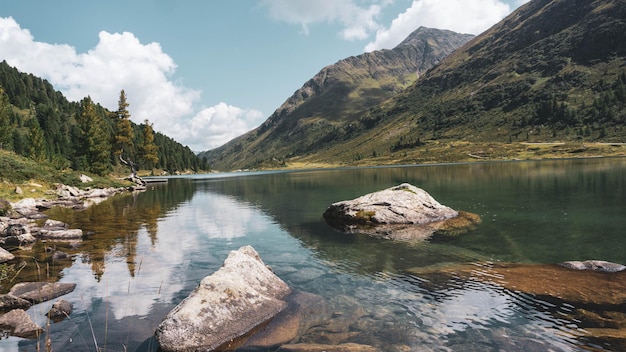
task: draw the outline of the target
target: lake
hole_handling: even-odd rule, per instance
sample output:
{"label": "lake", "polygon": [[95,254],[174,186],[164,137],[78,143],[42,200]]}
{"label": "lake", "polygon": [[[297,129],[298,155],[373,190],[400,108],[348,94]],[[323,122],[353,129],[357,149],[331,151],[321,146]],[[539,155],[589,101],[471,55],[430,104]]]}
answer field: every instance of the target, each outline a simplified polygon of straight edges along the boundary
{"label": "lake", "polygon": [[[81,244],[48,243],[20,253],[25,266],[17,280],[46,280],[77,283],[75,291],[63,297],[74,305],[74,312],[62,322],[47,327],[53,351],[157,351],[154,330],[168,312],[196,287],[201,279],[219,268],[230,251],[251,244],[277,275],[295,289],[325,297],[334,311],[347,316],[359,312],[359,318],[350,328],[350,342],[369,344],[380,350],[455,351],[538,351],[617,350],[610,340],[589,339],[577,320],[567,317],[576,308],[566,303],[559,305],[481,281],[453,279],[441,284],[408,272],[412,269],[445,267],[467,263],[503,262],[524,263],[557,263],[562,261],[596,259],[626,264],[626,159],[616,158],[478,163],[274,172],[248,172],[170,177],[168,184],[150,186],[145,193],[119,195],[83,211],[53,209],[49,215],[87,233]],[[330,204],[397,185],[406,182],[424,189],[443,205],[481,215],[482,223],[469,232],[453,238],[435,238],[425,242],[399,242],[337,232],[325,223],[321,215]],[[44,342],[11,337],[0,340],[0,351],[44,349]],[[36,305],[28,311],[42,327],[47,323],[44,315],[52,302]],[[72,254],[69,260],[51,260],[45,246]],[[307,342],[322,338],[312,331],[306,333]]]}

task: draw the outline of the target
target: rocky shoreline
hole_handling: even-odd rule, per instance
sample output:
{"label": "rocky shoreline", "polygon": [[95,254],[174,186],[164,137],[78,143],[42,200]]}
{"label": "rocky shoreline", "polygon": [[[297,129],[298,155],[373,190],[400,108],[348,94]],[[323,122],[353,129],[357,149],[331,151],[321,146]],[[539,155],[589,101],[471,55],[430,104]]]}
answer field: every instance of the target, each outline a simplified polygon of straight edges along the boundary
{"label": "rocky shoreline", "polygon": [[[92,188],[82,189],[62,184],[58,184],[53,192],[55,199],[42,199],[26,198],[14,203],[5,202],[0,203],[0,225],[0,264],[7,263],[15,259],[14,255],[4,247],[28,250],[38,241],[69,242],[73,245],[78,246],[84,235],[82,229],[70,229],[68,224],[59,221],[48,219],[44,212],[54,207],[63,207],[80,210],[101,202],[116,194],[132,191],[142,191],[146,189],[144,184],[135,180],[136,186],[115,188]],[[76,285],[72,283],[32,282],[23,282],[15,285],[5,294],[0,295],[0,330],[6,334],[24,338],[35,338],[40,335],[43,329],[35,323],[25,311],[32,305],[51,300],[57,298],[73,291]],[[61,299],[54,303],[47,315],[54,322],[62,320],[70,314],[73,308],[70,303]],[[69,254],[50,248],[52,259],[61,259],[68,258]]]}

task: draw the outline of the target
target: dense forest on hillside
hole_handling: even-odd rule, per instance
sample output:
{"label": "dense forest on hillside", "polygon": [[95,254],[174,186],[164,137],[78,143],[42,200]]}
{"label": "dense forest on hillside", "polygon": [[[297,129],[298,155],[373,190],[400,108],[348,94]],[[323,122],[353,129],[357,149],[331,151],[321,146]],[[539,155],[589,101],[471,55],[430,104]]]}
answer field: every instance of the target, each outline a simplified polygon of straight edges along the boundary
{"label": "dense forest on hillside", "polygon": [[152,126],[147,119],[142,125],[133,123],[127,110],[128,104],[124,91],[121,91],[118,111],[109,111],[87,97],[80,102],[70,102],[48,82],[31,74],[23,73],[3,61],[0,65],[0,149],[11,150],[17,154],[29,157],[38,161],[48,161],[59,169],[68,168],[87,171],[97,174],[105,174],[120,164],[120,155],[123,160],[132,160],[140,169],[161,169],[172,173],[176,172],[205,170],[209,168],[187,147],[182,145],[164,134],[153,131]]}

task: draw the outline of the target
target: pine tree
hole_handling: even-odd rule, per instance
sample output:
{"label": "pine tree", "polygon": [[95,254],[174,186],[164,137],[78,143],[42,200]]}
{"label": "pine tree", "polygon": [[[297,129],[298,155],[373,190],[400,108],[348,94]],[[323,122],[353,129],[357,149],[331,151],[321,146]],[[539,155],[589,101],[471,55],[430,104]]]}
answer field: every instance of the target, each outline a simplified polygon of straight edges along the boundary
{"label": "pine tree", "polygon": [[46,143],[43,130],[41,128],[37,119],[32,117],[29,121],[30,124],[29,129],[29,136],[28,140],[29,144],[28,149],[28,156],[32,159],[38,162],[42,162],[47,159],[46,150]]}
{"label": "pine tree", "polygon": [[144,121],[143,132],[143,143],[140,148],[141,154],[144,161],[147,167],[152,168],[159,161],[158,154],[158,146],[154,142],[154,134],[152,124],[151,125],[147,119]]}
{"label": "pine tree", "polygon": [[13,113],[11,106],[8,96],[4,92],[4,91],[0,86],[0,149],[11,149],[13,137],[13,132],[16,126],[11,122]]}
{"label": "pine tree", "polygon": [[103,176],[110,168],[110,162],[109,155],[110,151],[109,136],[106,132],[105,122],[102,117],[97,114],[93,103],[90,97],[86,97],[81,103],[82,111],[78,118],[78,122],[80,135],[80,141],[78,144],[78,154],[85,163],[84,167],[89,171]]}
{"label": "pine tree", "polygon": [[[115,149],[114,153],[118,158],[123,152],[132,153],[133,137],[133,132],[130,120],[130,114],[127,109],[129,105],[126,100],[126,95],[124,90],[121,90],[118,105],[118,109],[116,119]],[[128,159],[132,159],[133,155],[127,155]]]}

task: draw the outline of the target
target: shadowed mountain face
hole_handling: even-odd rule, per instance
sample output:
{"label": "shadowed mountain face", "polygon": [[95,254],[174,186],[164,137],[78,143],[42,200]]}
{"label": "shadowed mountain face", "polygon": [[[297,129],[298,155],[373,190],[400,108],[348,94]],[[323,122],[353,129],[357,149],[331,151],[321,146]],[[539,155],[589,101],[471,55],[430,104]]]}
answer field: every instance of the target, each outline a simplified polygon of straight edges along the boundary
{"label": "shadowed mountain face", "polygon": [[258,128],[216,149],[202,153],[199,157],[206,157],[213,168],[224,169],[248,168],[279,163],[288,157],[313,153],[332,144],[339,143],[346,138],[346,132],[352,129],[352,123],[358,123],[359,116],[365,111],[379,104],[402,91],[416,81],[418,77],[438,63],[446,56],[471,39],[472,35],[460,34],[449,31],[420,27],[395,48],[390,50],[381,50],[347,58],[324,68],[291,96]]}
{"label": "shadowed mountain face", "polygon": [[[218,168],[273,166],[268,160],[311,163],[358,164],[369,158],[391,162],[409,154],[416,160],[439,160],[436,155],[428,159],[429,148],[450,144],[450,149],[459,142],[493,143],[530,142],[623,142],[626,138],[626,2],[622,0],[533,0],[521,7],[503,20],[441,60],[425,72],[417,68],[408,72],[420,72],[420,78],[414,83],[393,68],[384,67],[389,74],[381,80],[376,69],[365,70],[366,65],[352,64],[370,75],[357,86],[346,86],[347,79],[333,81],[328,71],[346,73],[340,67],[351,60],[362,63],[376,61],[375,53],[347,59],[325,69],[291,98],[258,129],[209,154],[209,161]],[[394,55],[417,58],[421,56],[401,44],[393,50]],[[387,90],[388,95],[368,96],[370,79],[377,82],[375,88],[382,92]],[[395,82],[395,90],[406,88],[395,95],[383,82]],[[421,41],[427,52],[435,47],[427,37]],[[361,70],[353,68],[347,76],[354,77]]]}

